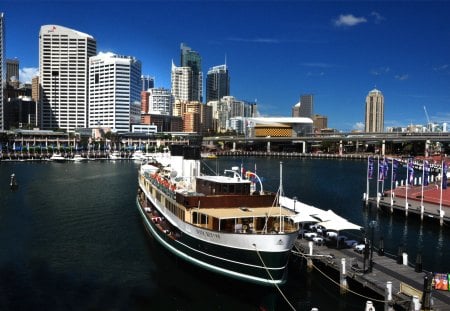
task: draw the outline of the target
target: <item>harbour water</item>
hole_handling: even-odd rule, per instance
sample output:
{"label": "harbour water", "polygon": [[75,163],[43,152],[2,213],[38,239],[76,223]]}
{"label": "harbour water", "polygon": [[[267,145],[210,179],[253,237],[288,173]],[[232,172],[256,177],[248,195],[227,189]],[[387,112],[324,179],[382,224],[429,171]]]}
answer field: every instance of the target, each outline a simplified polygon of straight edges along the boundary
{"label": "harbour water", "polygon": [[[0,310],[241,310],[292,310],[277,289],[255,286],[223,278],[193,267],[174,257],[158,245],[145,231],[135,205],[138,164],[131,161],[90,161],[85,163],[21,162],[0,162],[0,169],[0,290]],[[412,259],[419,249],[422,253],[424,269],[440,272],[450,271],[450,264],[444,260],[450,257],[450,250],[444,246],[450,242],[450,230],[434,222],[421,224],[419,220],[379,214],[362,207],[361,199],[365,188],[366,163],[362,161],[256,158],[221,158],[207,161],[209,167],[219,170],[242,164],[247,170],[254,170],[265,179],[264,184],[267,189],[276,191],[279,184],[279,162],[283,160],[283,186],[285,194],[304,202],[325,209],[330,209],[356,223],[366,227],[371,220],[376,220],[375,240],[383,235],[386,251],[395,254],[400,243],[404,245]],[[367,299],[350,294],[341,297],[338,287],[316,271],[307,272],[300,260],[291,262],[288,282],[281,290],[295,310],[310,310],[313,306],[323,310],[362,310]],[[9,175],[15,172],[19,186],[16,191],[9,190]],[[361,288],[354,289],[369,297],[373,294]]]}

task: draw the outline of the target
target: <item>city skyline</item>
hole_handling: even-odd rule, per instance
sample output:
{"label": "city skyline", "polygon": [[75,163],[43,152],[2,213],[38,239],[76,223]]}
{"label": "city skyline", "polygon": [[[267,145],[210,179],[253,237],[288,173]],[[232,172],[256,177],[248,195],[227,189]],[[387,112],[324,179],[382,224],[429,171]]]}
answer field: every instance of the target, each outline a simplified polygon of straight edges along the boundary
{"label": "city skyline", "polygon": [[[178,65],[180,43],[184,43],[202,56],[202,71],[205,78],[208,68],[226,63],[230,74],[230,94],[240,100],[257,101],[260,113],[265,116],[290,116],[292,107],[298,102],[301,94],[314,93],[314,113],[328,116],[328,126],[346,131],[364,126],[365,98],[368,92],[375,87],[383,93],[385,100],[385,127],[427,123],[424,107],[428,110],[431,122],[450,122],[450,42],[450,28],[445,18],[450,8],[450,2],[383,2],[379,3],[325,2],[217,1],[213,3],[177,1],[62,1],[58,3],[42,1],[20,1],[5,0],[0,8],[5,14],[6,59],[17,57],[20,63],[20,81],[29,83],[39,64],[38,39],[39,28],[43,25],[54,24],[91,34],[97,42],[97,52],[108,52],[135,57],[142,62],[142,74],[155,77],[155,87],[170,88],[171,60]],[[34,14],[39,7],[46,15]]]}

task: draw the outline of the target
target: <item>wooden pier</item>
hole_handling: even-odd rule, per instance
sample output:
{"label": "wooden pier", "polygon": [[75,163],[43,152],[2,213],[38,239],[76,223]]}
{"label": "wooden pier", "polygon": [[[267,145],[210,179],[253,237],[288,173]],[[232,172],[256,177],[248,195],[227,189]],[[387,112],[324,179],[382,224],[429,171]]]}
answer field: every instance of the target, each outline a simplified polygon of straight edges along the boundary
{"label": "wooden pier", "polygon": [[[351,279],[362,286],[370,289],[381,296],[381,298],[372,300],[380,302],[385,300],[386,288],[388,282],[392,283],[392,306],[395,306],[396,310],[410,310],[413,296],[417,296],[418,300],[421,301],[424,287],[424,279],[427,274],[425,271],[416,272],[414,267],[409,265],[405,265],[394,258],[384,255],[380,255],[374,250],[372,260],[373,264],[371,272],[364,272],[364,265],[366,270],[370,264],[364,264],[364,256],[350,248],[340,249],[314,244],[313,249],[312,256],[309,255],[309,240],[299,238],[296,242],[293,253],[316,263],[320,262],[322,267],[323,265],[340,273],[341,269],[341,260],[345,257],[346,279]],[[432,310],[439,311],[450,310],[450,291],[444,291],[432,290]]]}

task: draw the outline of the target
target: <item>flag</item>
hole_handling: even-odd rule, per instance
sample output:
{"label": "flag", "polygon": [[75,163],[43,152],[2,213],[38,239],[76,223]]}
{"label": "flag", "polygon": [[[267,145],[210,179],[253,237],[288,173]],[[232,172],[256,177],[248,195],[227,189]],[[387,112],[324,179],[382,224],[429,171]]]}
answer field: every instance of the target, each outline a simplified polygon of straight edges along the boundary
{"label": "flag", "polygon": [[388,160],[385,158],[384,157],[383,164],[383,168],[384,178],[385,180],[388,176],[389,167]]}
{"label": "flag", "polygon": [[382,162],[379,162],[378,167],[378,181],[383,181],[384,179],[384,161],[380,161]]}
{"label": "flag", "polygon": [[412,159],[408,159],[408,166],[407,168],[409,177],[408,182],[408,184],[412,185],[413,184],[414,176],[414,172],[413,163]]}
{"label": "flag", "polygon": [[368,159],[368,179],[372,179],[373,177],[374,164],[374,160],[373,157],[370,156]]}
{"label": "flag", "polygon": [[398,160],[394,159],[393,159],[392,169],[393,171],[392,170],[393,174],[393,181],[396,181],[397,179],[398,162]]}
{"label": "flag", "polygon": [[442,189],[447,189],[447,173],[448,167],[446,162],[443,162],[442,169]]}
{"label": "flag", "polygon": [[424,176],[423,184],[424,186],[428,186],[429,184],[429,180],[428,182],[430,169],[429,163],[426,159],[423,164],[423,168],[424,172],[423,176]]}

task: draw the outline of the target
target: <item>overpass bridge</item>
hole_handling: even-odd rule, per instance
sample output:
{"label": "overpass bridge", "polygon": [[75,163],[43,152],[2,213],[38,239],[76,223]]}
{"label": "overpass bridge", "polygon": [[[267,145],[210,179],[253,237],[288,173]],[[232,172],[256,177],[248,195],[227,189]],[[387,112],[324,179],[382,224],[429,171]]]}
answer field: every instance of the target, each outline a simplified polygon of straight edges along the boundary
{"label": "overpass bridge", "polygon": [[422,153],[427,157],[429,152],[437,148],[446,150],[450,148],[450,132],[430,133],[405,133],[346,133],[316,134],[299,137],[269,137],[219,136],[203,137],[203,145],[212,148],[213,146],[221,148],[227,148],[232,150],[241,149],[264,149],[269,152],[273,148],[288,148],[305,153],[313,151],[315,148],[319,149],[325,146],[332,146],[335,152],[341,153],[348,151],[360,152],[369,147],[376,149],[378,148],[381,154],[385,154],[386,150],[390,153],[394,153],[399,152],[399,148],[409,144],[414,147],[415,153]]}

